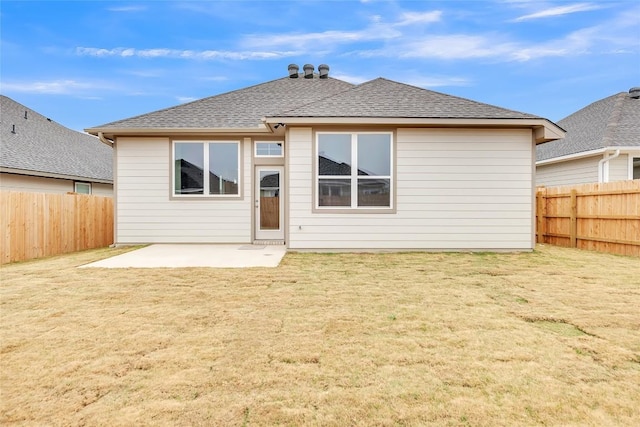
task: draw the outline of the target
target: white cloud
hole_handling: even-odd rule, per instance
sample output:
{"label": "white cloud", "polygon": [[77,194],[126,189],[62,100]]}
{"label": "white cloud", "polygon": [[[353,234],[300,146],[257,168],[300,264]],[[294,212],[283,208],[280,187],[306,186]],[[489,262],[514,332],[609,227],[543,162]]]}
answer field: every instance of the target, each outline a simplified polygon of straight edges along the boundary
{"label": "white cloud", "polygon": [[284,58],[294,56],[299,54],[299,52],[291,51],[228,51],[206,50],[198,51],[161,48],[149,49],[121,48],[121,47],[108,49],[104,48],[86,47],[76,47],[76,54],[80,56],[109,57],[129,57],[152,58],[194,59],[205,60],[227,59],[232,60],[249,60],[272,59]]}
{"label": "white cloud", "polygon": [[108,11],[115,12],[138,12],[147,10],[147,6],[136,5],[132,5],[130,6],[119,6],[107,8]]}
{"label": "white cloud", "polygon": [[181,103],[186,103],[194,101],[198,99],[200,99],[195,97],[177,96],[176,99]]}
{"label": "white cloud", "polygon": [[273,48],[285,46],[299,50],[304,49],[310,50],[327,49],[332,45],[347,44],[359,42],[380,40],[396,38],[402,35],[399,31],[394,30],[385,25],[376,25],[362,30],[348,31],[341,31],[331,30],[322,32],[308,33],[299,33],[277,34],[273,35],[267,34],[250,35],[244,39],[243,45],[256,48]]}
{"label": "white cloud", "polygon": [[457,86],[470,86],[472,82],[469,79],[460,77],[440,76],[435,76],[431,77],[425,76],[419,76],[421,77],[403,79],[404,82],[411,85],[424,88],[444,87]]}
{"label": "white cloud", "polygon": [[602,6],[590,3],[577,3],[572,5],[560,6],[546,9],[533,13],[521,16],[513,20],[513,22],[520,22],[529,20],[545,18],[565,15],[575,13],[601,9]]}
{"label": "white cloud", "polygon": [[433,58],[450,60],[455,59],[464,59],[498,57],[508,55],[514,48],[512,44],[498,39],[480,35],[467,35],[460,34],[456,35],[428,36],[421,39],[404,45],[400,51],[399,57],[404,58]]}
{"label": "white cloud", "polygon": [[336,79],[346,81],[353,84],[360,84],[370,80],[370,78],[364,77],[360,75],[356,76],[342,73],[330,73],[331,77],[336,78]]}
{"label": "white cloud", "polygon": [[393,24],[397,26],[402,26],[416,24],[424,24],[437,22],[441,20],[442,12],[440,11],[433,11],[429,12],[405,12],[401,14],[399,21]]}
{"label": "white cloud", "polygon": [[80,92],[84,93],[97,88],[104,88],[104,85],[87,82],[82,82],[74,80],[53,80],[51,81],[15,82],[6,82],[2,84],[3,91],[12,92],[28,93],[47,94],[72,94]]}

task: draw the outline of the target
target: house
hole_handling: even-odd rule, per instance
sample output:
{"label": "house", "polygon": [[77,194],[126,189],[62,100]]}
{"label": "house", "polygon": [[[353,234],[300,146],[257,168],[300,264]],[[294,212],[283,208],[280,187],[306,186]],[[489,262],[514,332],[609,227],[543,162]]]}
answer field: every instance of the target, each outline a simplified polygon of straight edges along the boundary
{"label": "house", "polygon": [[0,95],[0,190],[28,192],[61,193],[73,192],[109,196],[113,195],[112,165],[113,148],[104,144],[94,136],[69,129],[7,97]]}
{"label": "house", "polygon": [[114,144],[116,159],[115,244],[158,243],[285,243],[290,250],[418,249],[427,250],[531,250],[534,246],[534,145],[563,137],[563,130],[544,118],[439,93],[382,78],[355,85],[328,76],[329,67],[321,65],[316,73],[308,63],[301,74],[294,64],[283,78],[92,128],[86,131]]}
{"label": "house", "polygon": [[597,101],[559,121],[558,125],[567,131],[565,139],[561,141],[555,141],[537,146],[536,179],[538,185],[551,186],[605,182],[634,179],[640,179],[640,87],[633,87],[628,93],[622,92]]}

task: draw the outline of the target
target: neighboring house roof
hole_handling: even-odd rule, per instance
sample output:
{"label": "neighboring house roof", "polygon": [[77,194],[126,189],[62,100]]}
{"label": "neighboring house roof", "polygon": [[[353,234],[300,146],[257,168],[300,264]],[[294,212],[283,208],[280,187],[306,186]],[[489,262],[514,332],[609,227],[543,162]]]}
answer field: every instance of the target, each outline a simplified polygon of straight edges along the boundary
{"label": "neighboring house roof", "polygon": [[405,118],[430,118],[521,119],[540,118],[536,116],[502,108],[401,83],[382,78],[378,78],[353,87],[348,90],[313,103],[277,114],[277,117],[382,117]]}
{"label": "neighboring house roof", "polygon": [[416,124],[431,125],[460,125],[463,120],[469,126],[495,125],[534,128],[537,143],[563,137],[563,130],[544,118],[420,88],[382,78],[356,85],[329,77],[321,78],[317,74],[310,78],[304,78],[302,73],[296,78],[286,77],[261,84],[138,116],[90,128],[87,132],[112,138],[117,135],[136,135],[165,133],[178,134],[205,134],[213,132],[242,132],[267,133],[275,131],[279,124],[321,123],[330,124],[353,122],[381,124],[401,123],[413,120]]}
{"label": "neighboring house roof", "polygon": [[537,147],[537,161],[541,161],[610,147],[621,147],[640,146],[640,99],[632,98],[629,93],[621,92],[595,102],[587,106],[559,121],[558,125],[567,131],[565,139],[546,143]]}
{"label": "neighboring house roof", "polygon": [[104,144],[96,137],[69,129],[7,97],[0,95],[0,171],[39,176],[47,176],[96,182],[112,183],[112,148]]}

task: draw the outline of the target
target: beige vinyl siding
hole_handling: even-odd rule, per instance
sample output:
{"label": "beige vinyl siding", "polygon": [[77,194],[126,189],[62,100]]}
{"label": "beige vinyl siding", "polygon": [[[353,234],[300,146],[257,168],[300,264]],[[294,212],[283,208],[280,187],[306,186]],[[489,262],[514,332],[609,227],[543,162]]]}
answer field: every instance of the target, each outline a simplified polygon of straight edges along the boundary
{"label": "beige vinyl siding", "polygon": [[598,183],[598,163],[602,156],[593,156],[585,158],[562,162],[538,166],[536,169],[536,185],[543,185],[548,187],[586,183]]}
{"label": "beige vinyl siding", "polygon": [[40,177],[7,173],[2,173],[0,176],[0,188],[5,191],[31,192],[52,193],[59,193],[74,192],[74,181],[72,180],[54,178]]}
{"label": "beige vinyl siding", "polygon": [[171,147],[169,138],[118,138],[116,146],[118,192],[116,202],[116,215],[117,219],[116,244],[143,243],[249,243],[251,239],[250,169],[251,153],[250,144],[243,144],[241,139],[242,182],[244,198],[234,199],[184,199],[170,198],[173,182],[171,174]]}
{"label": "beige vinyl siding", "polygon": [[608,165],[609,173],[609,177],[608,181],[611,182],[625,180],[630,179],[628,178],[629,156],[626,154],[620,154],[619,156],[609,161],[609,167]]}
{"label": "beige vinyl siding", "polygon": [[312,128],[291,128],[290,132],[289,151],[290,178],[289,247],[293,249],[532,249],[532,135],[530,130],[398,129],[396,144],[396,213],[332,213],[312,212],[313,201],[310,190],[315,184],[311,171],[314,158],[312,152]]}
{"label": "beige vinyl siding", "polygon": [[[51,193],[65,193],[74,191],[74,180],[57,178],[41,177],[26,175],[7,173],[0,173],[0,189],[6,191],[32,192]],[[96,183],[91,183],[92,187],[92,194],[100,196],[109,197],[113,197],[113,186],[110,184]],[[78,181],[81,182],[90,182],[88,181]]]}
{"label": "beige vinyl siding", "polygon": [[92,183],[92,194],[98,196],[108,197],[112,197],[113,195],[113,185],[109,184],[97,183]]}

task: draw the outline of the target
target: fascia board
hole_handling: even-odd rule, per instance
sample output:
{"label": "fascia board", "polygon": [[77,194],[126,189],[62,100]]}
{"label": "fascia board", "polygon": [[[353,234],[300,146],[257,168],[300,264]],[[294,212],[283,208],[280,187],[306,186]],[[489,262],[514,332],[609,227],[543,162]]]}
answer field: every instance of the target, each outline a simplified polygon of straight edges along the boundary
{"label": "fascia board", "polygon": [[570,154],[538,161],[536,163],[537,166],[540,166],[578,159],[600,155],[601,155],[607,152],[615,152],[616,150],[620,150],[622,154],[627,154],[640,151],[640,146],[610,146],[597,149],[575,153]]}
{"label": "fascia board", "polygon": [[512,127],[542,129],[538,139],[542,142],[555,139],[560,139],[564,137],[565,131],[560,127],[545,119],[493,119],[489,118],[485,119],[479,118],[468,119],[454,118],[413,118],[391,117],[264,117],[263,122],[267,124],[271,124],[284,123],[290,125],[315,125],[366,124],[399,125],[439,126],[448,127]]}
{"label": "fascia board", "polygon": [[164,136],[171,135],[198,136],[214,134],[267,134],[273,131],[267,126],[261,125],[260,127],[244,128],[91,128],[85,129],[85,132],[96,136],[101,132],[107,139],[112,139],[117,136],[156,136],[160,135]]}
{"label": "fascia board", "polygon": [[4,167],[0,167],[0,172],[14,174],[18,175],[33,176],[48,178],[65,179],[69,180],[89,182],[96,183],[113,184],[113,180],[107,180],[103,179],[61,174],[38,171],[10,168]]}

